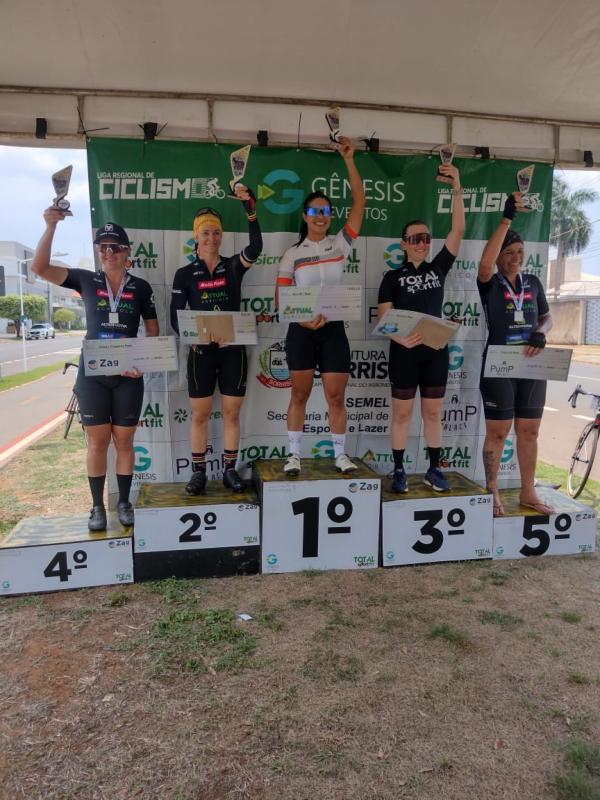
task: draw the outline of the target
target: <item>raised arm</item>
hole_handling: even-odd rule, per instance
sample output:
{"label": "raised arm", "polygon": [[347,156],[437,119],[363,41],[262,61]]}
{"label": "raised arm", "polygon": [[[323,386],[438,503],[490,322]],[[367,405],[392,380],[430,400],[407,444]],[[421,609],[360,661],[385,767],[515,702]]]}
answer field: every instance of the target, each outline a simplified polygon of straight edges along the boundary
{"label": "raised arm", "polygon": [[263,244],[261,230],[257,219],[256,210],[256,199],[251,189],[246,187],[241,184],[237,184],[234,191],[237,198],[240,199],[247,214],[249,237],[249,244],[241,251],[240,258],[243,266],[249,269],[257,259],[262,251]]}
{"label": "raised arm", "polygon": [[481,283],[488,283],[494,275],[496,262],[501,250],[502,244],[515,216],[517,210],[521,208],[520,201],[521,195],[518,191],[508,196],[505,203],[503,215],[502,219],[485,246],[480,261],[478,279]]}
{"label": "raised arm", "polygon": [[465,230],[465,215],[463,197],[461,188],[459,170],[453,165],[440,165],[439,170],[440,174],[447,176],[452,178],[452,220],[451,229],[445,241],[445,245],[447,249],[452,255],[457,256],[459,251],[462,240]]}
{"label": "raised arm", "polygon": [[55,285],[62,285],[68,275],[68,269],[64,267],[50,265],[52,245],[57,224],[65,218],[64,212],[52,206],[44,211],[44,219],[46,223],[46,229],[39,240],[31,266],[32,272],[41,278]]}
{"label": "raised arm", "polygon": [[339,152],[345,163],[348,174],[352,198],[352,204],[350,212],[348,216],[347,223],[354,233],[359,234],[363,219],[365,206],[365,194],[362,180],[354,161],[354,146],[349,138],[342,136],[339,139]]}

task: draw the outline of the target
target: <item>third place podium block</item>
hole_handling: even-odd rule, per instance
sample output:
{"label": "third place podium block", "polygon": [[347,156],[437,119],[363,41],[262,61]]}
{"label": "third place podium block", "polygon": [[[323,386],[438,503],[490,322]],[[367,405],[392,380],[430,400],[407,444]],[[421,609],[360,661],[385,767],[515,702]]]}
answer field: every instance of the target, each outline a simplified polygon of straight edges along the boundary
{"label": "third place podium block", "polygon": [[390,479],[384,480],[382,496],[382,511],[383,533],[382,549],[384,566],[419,564],[449,561],[487,559],[492,558],[493,517],[492,496],[477,484],[456,472],[444,473],[450,484],[450,490],[442,493],[435,492],[423,483],[423,475],[412,475],[408,477],[408,493],[393,493],[390,489]]}
{"label": "third place podium block", "polygon": [[220,482],[210,480],[203,494],[192,496],[186,494],[184,483],[145,484],[141,487],[135,511],[134,546],[135,580],[157,579],[169,577],[212,577],[257,573],[259,568],[259,515],[258,498],[251,488],[235,494],[224,488]]}
{"label": "third place podium block", "polygon": [[284,460],[256,461],[253,472],[261,496],[262,524],[262,572],[267,573],[293,572],[308,569],[318,570],[370,568],[378,567],[381,480],[379,475],[355,458],[357,470],[343,475],[335,468],[333,459],[303,459],[301,473],[296,477],[286,477],[283,472]]}
{"label": "third place podium block", "polygon": [[596,514],[594,510],[553,489],[546,487],[536,487],[536,491],[542,500],[554,508],[555,513],[550,515],[541,515],[534,509],[519,505],[519,489],[501,490],[500,495],[506,516],[494,519],[494,540],[493,559],[509,559],[545,555],[567,555],[593,552],[596,547]]}

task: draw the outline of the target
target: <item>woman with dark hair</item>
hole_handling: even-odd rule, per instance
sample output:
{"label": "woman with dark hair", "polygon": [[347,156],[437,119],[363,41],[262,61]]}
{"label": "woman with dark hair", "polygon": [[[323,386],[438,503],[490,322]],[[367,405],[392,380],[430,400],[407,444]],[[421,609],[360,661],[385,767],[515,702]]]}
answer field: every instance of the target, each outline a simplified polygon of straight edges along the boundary
{"label": "woman with dark hair", "polygon": [[[120,225],[108,222],[96,231],[94,242],[101,267],[100,271],[52,266],[50,262],[52,243],[57,224],[65,218],[65,213],[53,205],[44,212],[46,229],[38,244],[32,264],[32,272],[48,282],[74,290],[80,294],[85,306],[87,325],[86,339],[116,339],[137,337],[140,318],[144,320],[145,336],[158,336],[159,329],[151,284],[129,272],[131,247],[127,233]],[[133,442],[143,403],[144,385],[142,373],[135,369],[115,376],[94,376],[84,374],[83,357],[80,361],[74,391],[78,399],[80,412],[87,439],[87,472],[93,503],[88,524],[89,531],[104,531],[107,526],[107,517],[103,499],[107,465],[107,451],[112,440],[116,453],[116,475],[119,493],[117,515],[122,525],[131,526],[134,521],[134,509],[129,499],[134,463]]]}
{"label": "woman with dark hair", "polygon": [[[392,388],[392,426],[391,435],[394,463],[393,492],[408,492],[407,481],[403,463],[416,392],[419,387],[425,440],[428,448],[430,465],[424,480],[425,484],[436,491],[447,491],[450,485],[439,468],[442,439],[441,418],[449,365],[448,347],[436,350],[424,345],[420,334],[412,334],[404,337],[390,336],[389,377]],[[453,199],[451,229],[442,248],[431,262],[426,261],[430,249],[431,235],[428,226],[420,220],[414,220],[406,224],[402,232],[401,245],[405,255],[404,263],[398,268],[391,270],[385,274],[379,289],[378,308],[379,319],[389,308],[406,309],[441,317],[445,279],[457,256],[465,229],[465,218],[459,172],[454,165],[440,165],[440,173],[451,178]]]}
{"label": "woman with dark hair", "polygon": [[[510,228],[517,211],[522,209],[520,193],[516,192],[507,198],[502,219],[486,245],[481,258],[477,283],[488,324],[488,336],[483,362],[489,345],[522,345],[526,357],[536,356],[546,344],[545,334],[552,328],[552,320],[543,288],[538,278],[521,272],[524,259],[524,243],[520,234]],[[483,448],[483,460],[487,488],[493,495],[493,516],[503,516],[504,512],[497,486],[497,475],[504,445],[514,420],[517,455],[521,476],[520,504],[545,515],[552,514],[554,509],[540,500],[534,488],[538,435],[546,397],[546,380],[500,378],[482,378],[480,382],[486,425],[486,435]]]}
{"label": "woman with dark hair", "polygon": [[[329,425],[332,435],[336,469],[344,473],[356,470],[355,466],[345,453],[346,412],[345,403],[345,391],[350,371],[350,350],[343,321],[328,322],[324,316],[318,315],[310,322],[290,324],[286,339],[286,354],[291,380],[291,394],[287,417],[289,452],[284,471],[287,475],[298,475],[300,471],[300,447],[305,417],[306,405],[313,386],[315,368],[319,368],[329,412]],[[323,192],[312,192],[304,200],[300,240],[283,254],[280,264],[276,290],[276,306],[278,302],[278,288],[282,286],[337,285],[341,283],[345,264],[353,242],[358,236],[364,213],[365,195],[362,181],[354,162],[354,146],[347,137],[339,137],[339,152],[347,168],[352,198],[352,205],[346,223],[334,238],[327,235],[331,224],[332,202]]]}

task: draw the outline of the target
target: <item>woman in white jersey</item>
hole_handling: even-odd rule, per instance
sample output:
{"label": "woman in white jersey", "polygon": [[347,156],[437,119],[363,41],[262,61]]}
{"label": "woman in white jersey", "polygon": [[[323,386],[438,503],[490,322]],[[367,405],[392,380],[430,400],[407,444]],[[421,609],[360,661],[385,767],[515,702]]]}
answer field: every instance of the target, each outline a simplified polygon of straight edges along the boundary
{"label": "woman in white jersey", "polygon": [[[300,445],[305,417],[306,405],[312,389],[315,369],[319,369],[329,413],[329,425],[332,435],[336,468],[345,473],[354,470],[355,466],[345,453],[346,410],[345,405],[345,392],[350,370],[350,350],[343,321],[328,322],[321,314],[308,323],[290,323],[286,341],[286,354],[291,380],[291,394],[287,418],[289,442],[289,455],[283,471],[288,475],[297,475],[300,471]],[[302,223],[299,241],[283,254],[278,273],[276,294],[280,286],[337,285],[341,283],[345,264],[353,242],[358,236],[364,213],[365,197],[362,181],[354,162],[354,146],[348,138],[340,137],[339,152],[347,168],[352,198],[352,206],[345,225],[335,237],[326,236],[331,224],[332,203],[323,192],[313,192],[306,197],[303,207]]]}

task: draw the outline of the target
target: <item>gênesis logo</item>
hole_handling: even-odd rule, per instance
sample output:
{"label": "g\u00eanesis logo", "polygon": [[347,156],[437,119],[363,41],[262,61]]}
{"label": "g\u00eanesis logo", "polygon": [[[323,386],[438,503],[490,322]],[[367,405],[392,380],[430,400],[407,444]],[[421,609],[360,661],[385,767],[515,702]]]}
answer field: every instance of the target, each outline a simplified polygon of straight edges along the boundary
{"label": "g\u00eanesis logo", "polygon": [[400,242],[394,242],[386,248],[383,254],[383,258],[386,265],[392,269],[398,269],[404,262],[404,252]]}
{"label": "g\u00eanesis logo", "polygon": [[334,453],[333,444],[332,440],[325,439],[317,442],[312,446],[311,452],[314,458],[334,458]]}
{"label": "g\u00eanesis logo", "polygon": [[134,467],[135,478],[137,482],[144,481],[156,481],[156,474],[149,471],[152,465],[152,457],[148,448],[141,445],[136,445],[133,449],[135,458]]}

